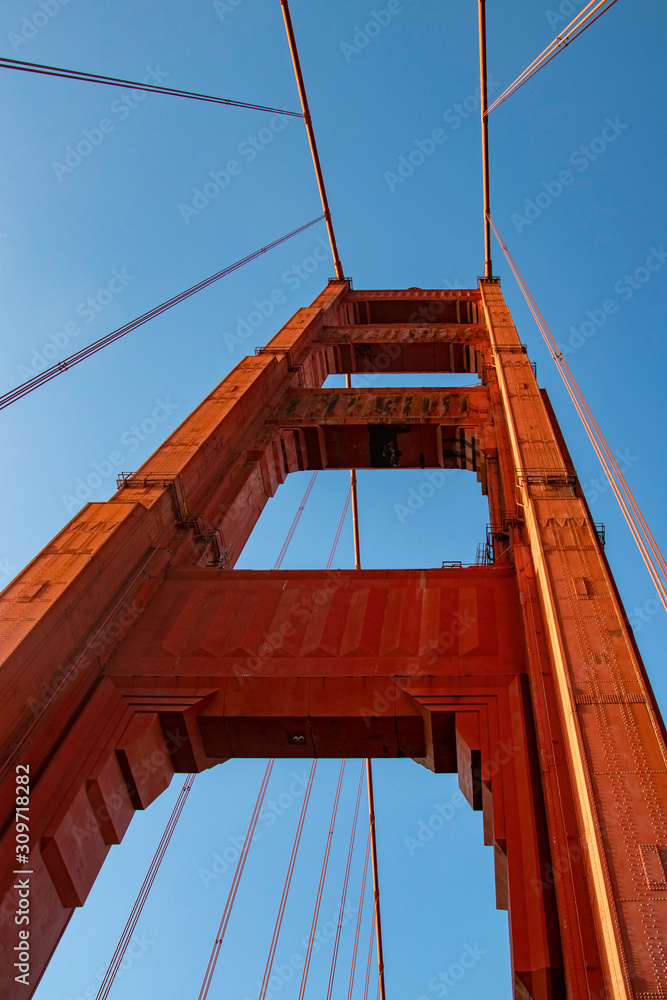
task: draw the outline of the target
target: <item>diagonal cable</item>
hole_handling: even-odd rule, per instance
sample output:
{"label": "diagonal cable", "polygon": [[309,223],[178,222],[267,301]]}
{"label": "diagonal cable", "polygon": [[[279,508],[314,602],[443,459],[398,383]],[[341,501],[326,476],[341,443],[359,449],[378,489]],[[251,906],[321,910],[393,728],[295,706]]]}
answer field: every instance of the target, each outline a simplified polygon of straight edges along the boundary
{"label": "diagonal cable", "polygon": [[197,1000],[206,1000],[222,946],[248,853],[254,834],[271,773],[274,763],[274,759],[270,759],[267,764],[255,805],[251,817],[249,825],[230,888],[225,906]]}
{"label": "diagonal cable", "polygon": [[303,118],[303,114],[299,112],[287,111],[271,107],[182,90],[90,73],[12,59],[0,56],[0,68],[9,69],[105,85],[168,95],[253,110],[294,117]]}
{"label": "diagonal cable", "polygon": [[590,0],[586,7],[580,12],[566,28],[563,33],[557,36],[549,45],[497,99],[486,111],[487,116],[514,93],[543,67],[549,62],[615,4],[617,0]]}
{"label": "diagonal cable", "polygon": [[307,981],[323,891],[336,819],[344,773],[346,761],[344,758],[341,763],[329,828],[315,904],[302,975],[298,996],[298,1000],[303,1000]]}
{"label": "diagonal cable", "polygon": [[106,1000],[113,984],[133,935],[138,921],[157,874],[166,851],[194,781],[195,774],[188,774],[171,814],[130,914],[96,996],[96,1000]]}
{"label": "diagonal cable", "polygon": [[157,306],[102,338],[15,388],[0,397],[0,410],[5,408],[55,377],[91,356],[145,323],[246,264],[324,219],[322,214],[315,219],[258,250]]}
{"label": "diagonal cable", "polygon": [[273,569],[276,570],[280,569],[283,561],[293,537],[304,509],[315,483],[319,469],[312,474],[309,481],[300,504],[283,544]]}
{"label": "diagonal cable", "polygon": [[629,486],[578,384],[553,335],[539,309],[500,233],[491,218],[490,223],[522,292],[535,319],[595,451],[601,463],[624,516],[663,604],[667,611],[667,564],[648,526]]}
{"label": "diagonal cable", "polygon": [[291,854],[275,924],[263,977],[258,994],[258,1000],[265,1000],[271,973],[286,904],[307,811],[317,764],[317,758],[312,763],[308,779]]}
{"label": "diagonal cable", "polygon": [[347,493],[346,498],[341,516],[326,566],[328,571],[332,566],[336,551],[351,498],[352,494],[351,485]]}
{"label": "diagonal cable", "polygon": [[338,919],[333,948],[331,967],[326,996],[326,1000],[331,1000],[336,970],[344,913],[346,904],[350,873],[355,842],[359,810],[364,778],[364,767],[362,763],[353,818],[348,852],[341,896]]}

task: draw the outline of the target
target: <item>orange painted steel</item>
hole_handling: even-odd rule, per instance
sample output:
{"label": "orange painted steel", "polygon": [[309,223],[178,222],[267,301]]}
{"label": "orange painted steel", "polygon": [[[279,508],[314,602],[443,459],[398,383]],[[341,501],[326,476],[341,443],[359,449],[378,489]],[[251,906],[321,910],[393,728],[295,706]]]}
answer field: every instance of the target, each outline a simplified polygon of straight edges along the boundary
{"label": "orange painted steel", "polygon": [[[30,766],[31,976],[28,998],[75,906],[82,905],[112,844],[120,842],[135,810],[151,804],[177,772],[195,773],[233,757],[412,757],[435,772],[457,772],[464,796],[484,817],[484,842],[493,847],[497,906],[509,909],[514,996],[536,1000],[659,997],[667,991],[667,765],[663,724],[579,482],[545,391],[540,389],[496,281],[481,279],[478,289],[351,291],[346,281],[332,281],[309,307],[300,310],[257,355],[242,361],[107,503],[87,504],[3,593],[0,688],[2,784],[0,991],[11,995],[18,898],[15,883],[16,764]],[[290,472],[308,469],[409,468],[436,479],[446,468],[473,471],[489,499],[491,563],[459,569],[236,571],[233,566],[266,503]],[[445,389],[321,389],[328,374],[385,370],[478,373],[480,386]]]}
{"label": "orange painted steel", "polygon": [[385,1000],[386,995],[385,988],[383,945],[381,925],[381,916],[377,846],[372,768],[372,760],[367,757],[366,762],[367,783],[369,810],[369,827],[371,835],[371,851],[373,886],[374,910],[374,920],[376,936],[376,942],[378,969],[378,979],[379,993],[381,1000]]}
{"label": "orange painted steel", "polygon": [[296,41],[289,9],[288,0],[280,0],[300,100],[320,196],[328,233],[336,278],[344,281],[344,274],[338,251],[329,204],[311,117]]}
{"label": "orange painted steel", "polygon": [[486,0],[478,0],[479,49],[480,61],[480,100],[481,122],[481,142],[483,177],[483,205],[485,260],[484,273],[485,279],[491,279],[493,272],[491,253],[491,239],[489,218],[490,214],[490,177],[489,154],[488,114],[487,46],[486,33]]}

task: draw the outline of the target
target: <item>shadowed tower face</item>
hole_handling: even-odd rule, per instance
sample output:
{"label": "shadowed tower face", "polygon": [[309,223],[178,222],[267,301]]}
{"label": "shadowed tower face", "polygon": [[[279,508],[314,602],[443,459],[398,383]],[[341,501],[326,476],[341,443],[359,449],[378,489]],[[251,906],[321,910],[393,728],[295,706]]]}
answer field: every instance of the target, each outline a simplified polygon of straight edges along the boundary
{"label": "shadowed tower face", "polygon": [[[436,772],[456,771],[469,805],[484,812],[484,838],[494,850],[498,907],[508,908],[515,998],[655,998],[667,995],[667,775],[663,726],[587,506],[545,392],[541,391],[495,280],[471,290],[351,291],[346,281],[332,281],[309,308],[301,309],[257,356],[244,359],[109,502],[88,504],[3,593],[1,699],[3,746],[2,993],[14,994],[15,915],[20,900],[15,885],[16,763],[29,764],[31,815],[31,955],[33,989],[75,906],[82,905],[111,845],[120,841],[136,808],[144,808],[166,788],[174,772],[200,771],[233,757],[412,757]],[[468,469],[475,472],[489,501],[490,525],[484,559],[474,567],[430,570],[237,571],[232,568],[269,497],[292,471],[348,468]],[[444,389],[321,389],[328,373],[478,373],[479,387]]]}

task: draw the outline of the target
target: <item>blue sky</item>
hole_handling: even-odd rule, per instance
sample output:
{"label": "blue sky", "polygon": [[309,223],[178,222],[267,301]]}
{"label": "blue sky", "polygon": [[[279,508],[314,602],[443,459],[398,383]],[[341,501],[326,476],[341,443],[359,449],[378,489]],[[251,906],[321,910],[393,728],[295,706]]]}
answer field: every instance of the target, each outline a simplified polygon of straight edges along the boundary
{"label": "blue sky", "polygon": [[[0,252],[3,311],[2,391],[310,219],[320,211],[306,138],[298,120],[152,95],[126,105],[120,90],[5,71],[0,78],[5,149],[0,167]],[[664,462],[665,283],[664,132],[660,130],[667,24],[662,0],[622,1],[492,115],[490,124],[493,216],[561,345],[663,549],[667,546],[661,499],[667,486]],[[473,286],[483,267],[478,116],[477,4],[472,0],[418,0],[324,3],[293,0],[292,11],[345,273],[357,288]],[[0,532],[0,586],[20,570],[86,500],[105,500],[113,493],[116,472],[135,469],[226,373],[321,290],[333,267],[308,264],[325,233],[322,223],[154,321],[2,413],[3,526]],[[5,56],[135,79],[159,79],[166,85],[295,110],[298,104],[278,0],[190,0],[185,3],[12,0],[0,10],[0,50]],[[456,792],[456,777],[430,774],[409,761],[377,763],[378,828],[389,993],[412,999],[437,997],[437,980],[470,944],[484,953],[451,993],[459,1000],[485,995],[510,998],[506,916],[493,908],[492,851],[482,847],[481,815],[455,806],[452,818],[419,850],[405,844]],[[111,996],[196,996],[232,872],[204,884],[201,874],[245,827],[263,770],[262,761],[234,761],[199,777],[138,931],[150,942],[123,975]],[[448,558],[472,562],[489,514],[472,473],[455,476],[413,515],[399,515],[422,473],[361,472],[359,479],[363,555],[365,566],[433,566]],[[667,705],[662,663],[667,631],[650,582],[588,442],[498,248],[493,262],[523,340],[551,397],[595,518],[607,525],[607,553],[659,699]],[[114,849],[84,912],[77,914],[37,994],[40,1000],[82,997],[111,953],[181,782],[177,777],[167,794],[136,818],[122,846]],[[299,806],[292,805],[253,847],[212,995],[244,1000],[259,980]],[[496,97],[584,4],[575,0],[488,0],[489,68]],[[319,766],[303,857],[277,958],[297,952],[308,925],[337,765],[325,760]],[[346,491],[345,473],[321,474],[284,566],[324,566]],[[239,564],[253,569],[273,565],[308,478],[293,475],[270,503]],[[331,919],[341,875],[359,765],[350,761],[322,919]],[[396,181],[400,160],[427,143],[435,128],[447,135],[411,174]],[[277,796],[291,785],[293,764],[277,763],[270,795]],[[277,291],[275,310],[248,335],[248,316]],[[313,962],[313,989],[326,975],[331,952],[325,944]],[[351,536],[345,530],[335,566],[351,566]],[[346,968],[352,920],[343,929],[340,964]],[[352,879],[356,895],[363,851],[359,844]],[[294,979],[282,988],[284,998],[298,995]]]}

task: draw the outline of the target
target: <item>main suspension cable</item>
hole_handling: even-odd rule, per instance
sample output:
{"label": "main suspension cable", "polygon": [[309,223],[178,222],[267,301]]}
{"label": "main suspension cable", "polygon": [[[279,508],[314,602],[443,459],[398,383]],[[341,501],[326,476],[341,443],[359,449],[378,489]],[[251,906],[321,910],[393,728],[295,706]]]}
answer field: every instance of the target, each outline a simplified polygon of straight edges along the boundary
{"label": "main suspension cable", "polygon": [[129,945],[160,866],[193,784],[196,774],[189,774],[186,778],[168,821],[146,875],[133,906],[96,996],[96,1000],[106,1000]]}
{"label": "main suspension cable", "polygon": [[311,926],[298,996],[298,1000],[303,1000],[306,986],[319,913],[333,835],[346,762],[344,758],[341,763],[330,822],[329,831],[326,844]]}
{"label": "main suspension cable", "polygon": [[300,504],[285,539],[273,569],[276,570],[280,569],[306,504],[309,498],[315,483],[319,469],[312,474],[309,481]]}
{"label": "main suspension cable", "polygon": [[344,280],[344,274],[339,255],[320,161],[302,72],[290,13],[287,0],[281,0],[281,5],[298,89],[319,191],[330,243],[336,278],[340,281]]}
{"label": "main suspension cable", "polygon": [[615,4],[618,0],[590,0],[586,7],[573,19],[562,34],[558,35],[550,44],[496,100],[486,112],[487,116],[496,108],[505,101],[526,82],[593,23]]}
{"label": "main suspension cable", "polygon": [[494,223],[491,219],[491,225],[540,330],[595,451],[600,461],[624,516],[664,606],[667,611],[667,564],[645,520],[637,502],[569,366],[525,282],[513,258]]}
{"label": "main suspension cable", "polygon": [[271,940],[263,978],[259,990],[258,1000],[264,1000],[267,991],[284,913],[302,833],[316,769],[318,763],[316,759],[312,763],[305,791],[292,849],[273,933]]}
{"label": "main suspension cable", "polygon": [[299,112],[287,111],[271,107],[182,90],[90,73],[12,59],[0,56],[0,68],[3,68],[105,85],[168,95],[213,103],[266,112],[280,115],[303,118],[303,114]]}
{"label": "main suspension cable", "polygon": [[197,1000],[206,1000],[220,952],[245,863],[254,834],[271,773],[274,763],[274,759],[270,759],[267,764],[255,805],[251,817],[243,846],[236,867],[219,927],[216,936]]}
{"label": "main suspension cable", "polygon": [[150,320],[279,245],[321,221],[325,217],[321,215],[315,219],[267,245],[157,306],[121,327],[96,341],[19,386],[0,396],[0,411],[52,379],[81,362]]}
{"label": "main suspension cable", "polygon": [[348,852],[341,896],[338,919],[334,943],[330,973],[327,991],[326,1000],[331,1000],[337,962],[343,919],[347,896],[351,865],[355,842],[361,796],[363,787],[364,769],[362,764],[359,781],[353,818]]}

